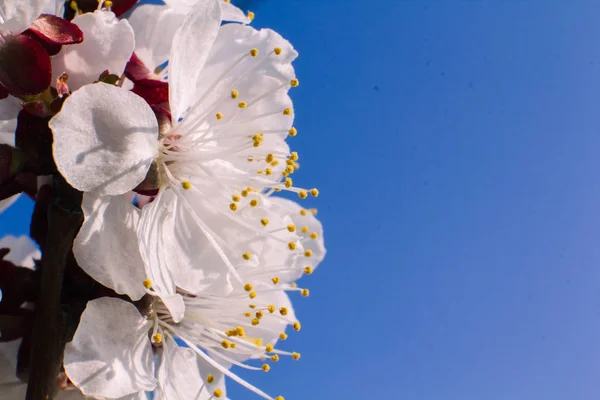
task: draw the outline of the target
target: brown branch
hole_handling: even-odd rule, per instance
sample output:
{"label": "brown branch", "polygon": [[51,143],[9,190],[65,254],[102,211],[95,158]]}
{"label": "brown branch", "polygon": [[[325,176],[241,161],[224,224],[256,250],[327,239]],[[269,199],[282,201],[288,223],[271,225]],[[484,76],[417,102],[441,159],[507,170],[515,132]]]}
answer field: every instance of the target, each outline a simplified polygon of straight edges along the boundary
{"label": "brown branch", "polygon": [[66,326],[65,317],[61,310],[61,293],[66,262],[68,256],[72,249],[73,240],[82,222],[82,215],[80,209],[80,194],[63,182],[56,180],[55,184],[54,201],[50,204],[48,212],[48,232],[46,242],[43,249],[41,284],[40,291],[36,307],[36,318],[33,342],[31,365],[27,391],[26,400],[50,400],[54,398],[56,391],[56,381],[61,368],[65,342]]}

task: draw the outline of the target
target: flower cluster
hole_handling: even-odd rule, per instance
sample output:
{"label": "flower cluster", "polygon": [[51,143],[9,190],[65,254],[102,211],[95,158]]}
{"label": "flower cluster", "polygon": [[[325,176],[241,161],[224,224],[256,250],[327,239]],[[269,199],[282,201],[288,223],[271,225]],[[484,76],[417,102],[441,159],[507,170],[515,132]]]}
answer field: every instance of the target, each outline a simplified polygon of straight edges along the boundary
{"label": "flower cluster", "polygon": [[281,357],[301,358],[281,344],[291,332],[302,330],[287,293],[296,292],[307,297],[310,291],[295,282],[304,275],[311,275],[325,255],[322,227],[315,212],[277,194],[292,191],[300,200],[320,194],[317,189],[295,187],[292,176],[299,167],[299,155],[291,150],[285,139],[295,136],[294,107],[288,92],[300,84],[291,63],[298,56],[292,45],[273,30],[251,28],[252,12],[245,13],[226,0],[165,0],[165,5],[135,5],[136,0],[72,0],[0,0],[0,142],[0,210],[23,191],[38,199],[42,191],[36,191],[44,175],[58,176],[83,194],[81,205],[84,219],[71,248],[79,268],[105,288],[104,295],[88,299],[71,341],[66,344],[63,361],[66,379],[86,396],[137,399],[152,391],[155,399],[226,399],[225,377],[264,398],[282,400],[282,395],[272,396],[238,376],[231,367],[268,372]]}

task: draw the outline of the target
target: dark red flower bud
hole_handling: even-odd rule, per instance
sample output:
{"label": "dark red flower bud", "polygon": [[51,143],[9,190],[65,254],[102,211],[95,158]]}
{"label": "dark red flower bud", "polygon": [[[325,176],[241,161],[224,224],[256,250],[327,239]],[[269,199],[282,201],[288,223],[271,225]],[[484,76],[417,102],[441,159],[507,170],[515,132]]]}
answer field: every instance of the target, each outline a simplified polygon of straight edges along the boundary
{"label": "dark red flower bud", "polygon": [[40,93],[47,89],[50,85],[51,79],[51,63],[49,55],[40,43],[24,34],[1,37],[0,42],[0,83],[7,89],[10,94],[17,95],[32,95]]}
{"label": "dark red flower bud", "polygon": [[80,43],[83,41],[83,33],[78,26],[67,20],[53,15],[43,14],[31,24],[29,30],[35,34],[41,39],[55,45],[66,45]]}

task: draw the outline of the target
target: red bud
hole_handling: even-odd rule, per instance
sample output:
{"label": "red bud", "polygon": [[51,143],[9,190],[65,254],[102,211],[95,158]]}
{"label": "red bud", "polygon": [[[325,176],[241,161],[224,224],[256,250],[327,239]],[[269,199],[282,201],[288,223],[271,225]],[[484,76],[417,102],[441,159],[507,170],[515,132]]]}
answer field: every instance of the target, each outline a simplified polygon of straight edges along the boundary
{"label": "red bud", "polygon": [[1,38],[3,42],[0,46],[0,82],[12,95],[34,95],[42,92],[50,86],[51,78],[51,63],[49,55],[43,47],[35,40],[25,35],[18,35]]}

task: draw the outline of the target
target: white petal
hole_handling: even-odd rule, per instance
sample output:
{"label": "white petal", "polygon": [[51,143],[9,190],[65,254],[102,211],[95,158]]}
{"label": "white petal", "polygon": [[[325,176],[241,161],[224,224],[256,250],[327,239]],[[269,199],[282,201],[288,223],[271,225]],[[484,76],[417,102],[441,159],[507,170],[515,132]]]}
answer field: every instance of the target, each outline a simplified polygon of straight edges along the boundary
{"label": "white petal", "polygon": [[[180,27],[185,15],[177,12],[168,6],[146,4],[135,8],[128,20],[135,32],[135,51],[137,55],[151,71],[168,60],[176,30]],[[151,25],[148,21],[152,21]]]}
{"label": "white petal", "polygon": [[32,269],[35,267],[34,259],[41,260],[41,254],[34,241],[29,238],[28,236],[24,235],[17,237],[10,235],[0,238],[0,248],[8,248],[11,250],[4,259],[9,261],[16,265]]}
{"label": "white petal", "polygon": [[0,213],[1,213],[11,206],[18,198],[20,195],[21,194],[17,194],[3,200],[0,200]]}
{"label": "white petal", "polygon": [[97,80],[100,74],[108,69],[111,74],[121,75],[134,50],[135,43],[133,29],[126,20],[118,20],[112,12],[104,11],[96,11],[92,13],[88,13],[75,17],[72,22],[76,24],[82,31],[84,35],[84,42],[77,44],[63,47],[60,53],[53,58],[53,78],[55,79],[64,72],[68,72],[68,87],[72,91]]}
{"label": "white petal", "polygon": [[170,192],[162,191],[153,202],[143,207],[141,220],[138,231],[139,248],[146,267],[147,278],[152,281],[152,288],[161,298],[170,311],[176,323],[183,318],[185,308],[181,296],[176,293],[175,283],[171,274],[168,256],[172,253],[177,252],[177,248],[171,246],[173,239],[173,210],[170,206]]}
{"label": "white petal", "polygon": [[10,120],[0,120],[0,144],[7,144],[13,146],[15,145],[15,133],[17,122],[15,118]]}
{"label": "white petal", "polygon": [[224,21],[238,22],[246,24],[249,24],[251,20],[244,14],[242,10],[237,7],[229,2],[224,1],[220,1],[221,11],[221,19]]}
{"label": "white petal", "polygon": [[[179,347],[171,337],[167,337],[164,342],[163,352],[158,370],[158,377],[160,390],[159,399],[172,400],[203,399],[201,400],[209,399],[212,392],[218,388],[222,390],[225,396],[225,390],[223,374],[218,372],[202,359],[198,357],[194,351],[189,348]],[[212,374],[215,380],[212,384],[205,384],[208,374]]]}
{"label": "white petal", "polygon": [[207,58],[211,47],[217,35],[221,21],[221,11],[218,0],[200,0],[193,7],[176,33],[173,41],[173,45],[169,62],[169,97],[173,121],[178,121],[183,114],[196,100],[196,88],[198,77]]}
{"label": "white petal", "polygon": [[108,84],[100,83],[86,86],[73,93],[64,103],[61,111],[48,123],[54,134],[53,153],[58,169],[70,184],[81,191],[95,191],[102,194],[120,195],[135,188],[144,178],[153,160],[158,154],[158,126],[153,111],[142,98],[128,91]]}
{"label": "white petal", "polygon": [[5,98],[0,100],[0,120],[4,121],[7,120],[15,120],[15,127],[16,125],[16,120],[18,113],[22,110],[21,101],[17,98],[9,95],[9,96]]}
{"label": "white petal", "polygon": [[0,29],[19,33],[27,29],[34,20],[37,19],[44,9],[49,0],[0,0],[0,6],[2,21],[0,25]]}
{"label": "white petal", "polygon": [[146,279],[145,268],[139,250],[137,238],[137,230],[140,218],[140,211],[122,196],[100,196],[90,192],[84,193],[82,207],[85,218],[84,222],[74,242],[73,251],[78,263],[85,272],[103,285],[112,289],[121,294],[125,294],[135,301],[139,300],[146,293],[142,282]]}
{"label": "white petal", "polygon": [[155,386],[153,355],[148,333],[151,323],[141,316],[133,304],[114,298],[101,298],[88,302],[72,342],[68,343],[65,349],[64,364],[67,375],[84,394],[116,398],[143,391],[153,390]]}

